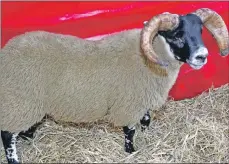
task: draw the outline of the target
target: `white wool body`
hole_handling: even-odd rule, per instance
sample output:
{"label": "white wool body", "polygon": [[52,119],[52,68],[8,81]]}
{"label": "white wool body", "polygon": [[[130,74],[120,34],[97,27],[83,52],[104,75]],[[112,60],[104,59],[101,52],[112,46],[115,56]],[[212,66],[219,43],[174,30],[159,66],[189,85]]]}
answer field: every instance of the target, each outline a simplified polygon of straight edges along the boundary
{"label": "white wool body", "polygon": [[164,104],[168,96],[169,91],[175,83],[181,65],[178,61],[174,59],[164,39],[160,35],[156,36],[152,46],[161,59],[169,62],[168,66],[164,68],[167,73],[166,77],[159,73],[160,65],[150,69],[145,62],[140,47],[140,29],[133,29],[120,32],[97,41],[91,41],[68,35],[56,34],[48,32],[40,31],[26,33],[15,37],[10,40],[0,52],[0,106],[2,130],[6,130],[12,132],[18,132],[26,130],[39,121],[47,114],[52,116],[56,120],[79,123],[82,122],[91,122],[100,119],[105,119],[117,126],[125,126],[137,124],[148,109],[158,108]]}

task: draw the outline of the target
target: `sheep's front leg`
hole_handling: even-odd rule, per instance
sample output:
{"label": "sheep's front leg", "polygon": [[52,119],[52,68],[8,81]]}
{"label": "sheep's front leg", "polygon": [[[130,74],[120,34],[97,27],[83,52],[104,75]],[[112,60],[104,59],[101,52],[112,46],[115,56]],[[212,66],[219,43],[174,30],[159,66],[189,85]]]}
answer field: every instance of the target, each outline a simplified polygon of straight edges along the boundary
{"label": "sheep's front leg", "polygon": [[142,132],[145,131],[146,128],[149,128],[150,123],[151,119],[151,117],[149,111],[149,109],[147,112],[140,121],[141,125],[141,130]]}
{"label": "sheep's front leg", "polygon": [[124,126],[123,129],[123,131],[125,135],[125,151],[129,153],[131,153],[135,151],[133,145],[133,139],[135,132],[135,127],[131,127],[131,128],[127,126]]}
{"label": "sheep's front leg", "polygon": [[17,134],[14,134],[7,131],[1,131],[1,135],[2,141],[4,147],[7,160],[9,164],[19,164],[18,156],[17,155],[16,146]]}

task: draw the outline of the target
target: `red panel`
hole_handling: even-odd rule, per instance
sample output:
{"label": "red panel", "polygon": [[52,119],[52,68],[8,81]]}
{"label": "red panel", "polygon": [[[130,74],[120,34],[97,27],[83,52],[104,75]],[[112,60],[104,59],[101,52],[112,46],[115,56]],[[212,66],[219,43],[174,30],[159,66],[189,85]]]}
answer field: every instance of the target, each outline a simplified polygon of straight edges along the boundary
{"label": "red panel", "polygon": [[[181,14],[185,14],[202,7],[210,8],[219,13],[223,18],[228,27],[229,23],[228,8],[229,2],[167,2],[163,1],[159,2],[142,2],[137,2],[2,2],[2,47],[11,38],[16,35],[29,31],[38,30],[43,30],[65,34],[69,34],[78,36],[84,38],[110,33],[117,32],[126,29],[137,28],[141,28],[144,20],[148,20],[154,15],[164,12],[168,12]],[[203,35],[204,42],[209,50],[208,64],[200,70],[193,70],[186,64],[182,67],[176,83],[170,93],[170,94],[175,100],[192,97],[206,90],[213,85],[216,87],[225,84],[229,82],[229,70],[228,61],[229,57],[223,58],[219,56],[218,48],[215,41],[205,29]]]}

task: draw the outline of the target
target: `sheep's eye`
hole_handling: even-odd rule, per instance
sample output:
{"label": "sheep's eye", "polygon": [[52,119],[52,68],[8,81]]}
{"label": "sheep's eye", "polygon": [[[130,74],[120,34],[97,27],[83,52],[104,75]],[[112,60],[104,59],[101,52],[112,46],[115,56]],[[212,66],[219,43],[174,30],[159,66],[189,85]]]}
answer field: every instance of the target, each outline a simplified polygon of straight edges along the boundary
{"label": "sheep's eye", "polygon": [[181,38],[183,36],[183,32],[181,31],[180,31],[176,33],[176,38]]}

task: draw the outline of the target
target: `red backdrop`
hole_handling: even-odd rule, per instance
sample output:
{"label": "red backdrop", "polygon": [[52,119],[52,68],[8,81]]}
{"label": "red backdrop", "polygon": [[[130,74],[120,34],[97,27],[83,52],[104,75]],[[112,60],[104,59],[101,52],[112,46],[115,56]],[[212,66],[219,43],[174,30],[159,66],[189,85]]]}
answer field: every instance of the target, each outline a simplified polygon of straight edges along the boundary
{"label": "red backdrop", "polygon": [[[75,35],[84,38],[116,32],[126,29],[137,28],[142,28],[144,21],[149,19],[154,15],[164,12],[168,12],[180,14],[186,14],[200,8],[206,7],[214,10],[222,16],[228,28],[229,21],[228,10],[229,2],[163,2],[142,2],[137,2],[2,2],[2,46],[4,46],[7,41],[14,36],[28,31],[39,30],[44,30],[58,33]],[[218,87],[229,82],[229,70],[228,61],[229,57],[223,58],[219,56],[219,51],[215,41],[205,28],[203,34],[203,40],[209,50],[208,64],[204,66],[201,70],[192,70],[187,64],[183,65],[180,72],[176,83],[169,94],[176,100],[193,97],[212,86]]]}

